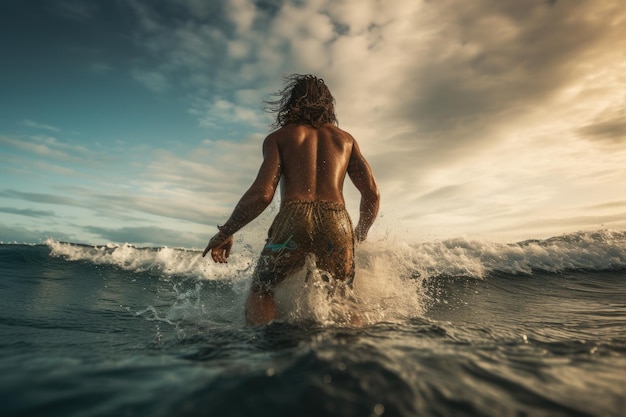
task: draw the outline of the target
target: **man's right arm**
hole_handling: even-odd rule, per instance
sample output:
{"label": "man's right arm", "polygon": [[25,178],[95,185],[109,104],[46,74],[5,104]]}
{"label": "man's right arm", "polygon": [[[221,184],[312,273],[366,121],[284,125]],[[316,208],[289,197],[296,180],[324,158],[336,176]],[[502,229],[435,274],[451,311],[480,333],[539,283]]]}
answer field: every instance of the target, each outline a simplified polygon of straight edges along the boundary
{"label": "man's right arm", "polygon": [[213,261],[223,263],[229,255],[232,244],[232,235],[262,213],[271,202],[280,179],[282,166],[277,142],[272,136],[268,136],[263,143],[263,151],[264,159],[256,178],[252,185],[241,198],[226,223],[222,226],[218,226],[219,232],[212,237],[202,255],[204,257],[210,249]]}
{"label": "man's right arm", "polygon": [[371,168],[361,153],[356,141],[354,141],[350,158],[347,172],[351,180],[361,195],[359,220],[355,229],[356,240],[360,242],[364,241],[370,228],[374,222],[378,212],[380,200],[379,192]]}

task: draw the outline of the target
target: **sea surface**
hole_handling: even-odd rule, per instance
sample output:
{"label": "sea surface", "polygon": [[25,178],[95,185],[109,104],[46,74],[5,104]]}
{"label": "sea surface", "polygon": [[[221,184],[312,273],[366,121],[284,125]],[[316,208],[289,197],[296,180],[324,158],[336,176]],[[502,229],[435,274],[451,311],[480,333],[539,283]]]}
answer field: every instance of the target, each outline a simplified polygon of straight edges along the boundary
{"label": "sea surface", "polygon": [[458,239],[413,243],[392,239],[364,243],[357,248],[357,272],[354,289],[330,288],[310,263],[277,289],[280,319],[264,327],[246,327],[242,312],[256,258],[253,250],[237,248],[227,265],[215,265],[195,250],[167,248],[141,248],[125,245],[91,246],[50,240],[40,245],[0,244],[0,416],[13,416],[295,416],[626,416],[626,231],[603,230],[507,244],[478,240]]}

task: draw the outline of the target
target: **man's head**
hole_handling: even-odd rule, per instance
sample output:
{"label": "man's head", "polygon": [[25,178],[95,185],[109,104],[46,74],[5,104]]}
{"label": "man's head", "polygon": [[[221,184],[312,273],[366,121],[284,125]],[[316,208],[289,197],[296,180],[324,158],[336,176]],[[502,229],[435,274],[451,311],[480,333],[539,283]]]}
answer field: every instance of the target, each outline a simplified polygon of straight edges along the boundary
{"label": "man's head", "polygon": [[270,105],[268,111],[277,113],[274,126],[281,127],[290,123],[303,124],[310,124],[315,127],[328,123],[337,125],[337,120],[334,109],[334,99],[330,91],[323,80],[312,75],[305,75],[293,74],[285,77],[285,85],[283,89],[274,95],[280,98],[276,100],[266,102]]}

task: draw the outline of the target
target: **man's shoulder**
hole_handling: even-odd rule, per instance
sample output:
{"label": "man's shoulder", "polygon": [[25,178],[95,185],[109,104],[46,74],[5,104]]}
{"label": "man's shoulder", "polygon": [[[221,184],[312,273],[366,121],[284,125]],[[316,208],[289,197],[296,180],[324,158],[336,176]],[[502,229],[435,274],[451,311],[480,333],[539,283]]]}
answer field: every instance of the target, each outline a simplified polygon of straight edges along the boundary
{"label": "man's shoulder", "polygon": [[319,128],[320,133],[326,134],[344,142],[352,143],[354,140],[353,136],[348,132],[342,129],[335,125],[331,124],[326,124]]}
{"label": "man's shoulder", "polygon": [[292,136],[298,133],[303,131],[303,125],[291,124],[286,125],[282,126],[275,130],[269,133],[268,138],[276,139],[278,138]]}
{"label": "man's shoulder", "polygon": [[331,124],[323,125],[317,128],[307,124],[287,124],[270,133],[265,140],[278,143],[295,139],[306,140],[307,137],[315,136],[319,138],[323,136],[330,137],[334,140],[338,140],[350,144],[355,141],[351,134],[335,125]]}

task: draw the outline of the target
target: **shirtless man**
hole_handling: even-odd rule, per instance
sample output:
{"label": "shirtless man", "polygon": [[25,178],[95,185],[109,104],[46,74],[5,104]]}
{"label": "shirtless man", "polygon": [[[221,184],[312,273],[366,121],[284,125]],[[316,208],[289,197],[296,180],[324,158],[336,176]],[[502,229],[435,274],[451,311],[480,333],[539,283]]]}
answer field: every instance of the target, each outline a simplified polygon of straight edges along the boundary
{"label": "shirtless man", "polygon": [[[286,77],[287,85],[277,95],[279,99],[269,103],[277,114],[275,126],[279,128],[265,139],[263,145],[263,161],[255,181],[242,197],[228,220],[210,240],[202,256],[210,252],[214,262],[225,263],[233,244],[232,235],[260,215],[271,202],[279,183],[281,184],[281,207],[268,232],[268,238],[255,271],[245,313],[248,324],[266,324],[276,318],[277,312],[273,297],[273,287],[294,271],[303,266],[307,255],[313,254],[317,267],[350,286],[354,275],[354,244],[365,240],[378,212],[379,194],[372,171],[352,135],[338,128],[334,108],[334,99],[323,80],[311,75],[293,75]],[[354,230],[345,207],[343,185],[346,172],[361,195],[359,222]]]}

